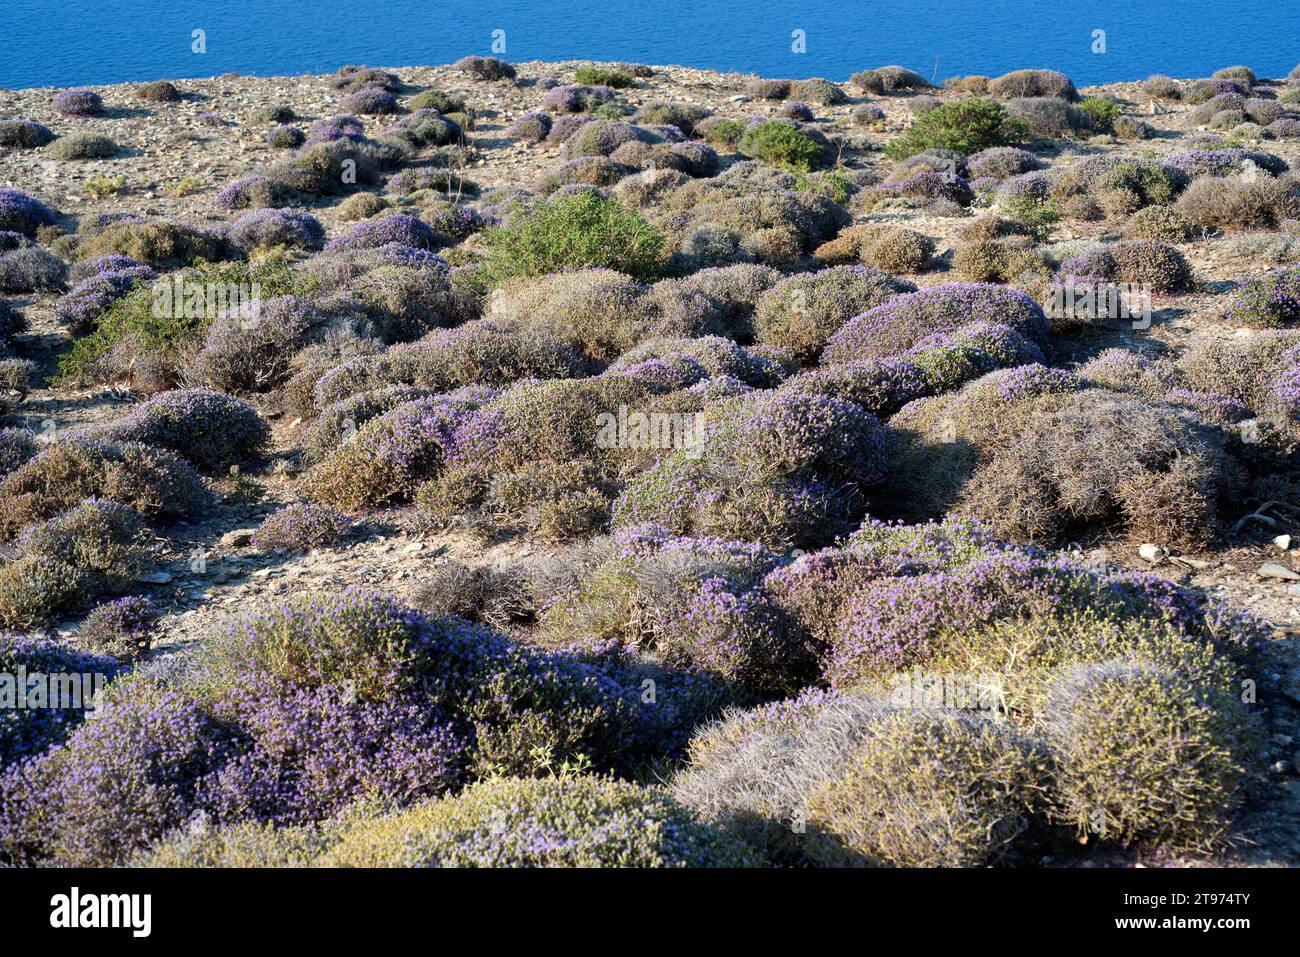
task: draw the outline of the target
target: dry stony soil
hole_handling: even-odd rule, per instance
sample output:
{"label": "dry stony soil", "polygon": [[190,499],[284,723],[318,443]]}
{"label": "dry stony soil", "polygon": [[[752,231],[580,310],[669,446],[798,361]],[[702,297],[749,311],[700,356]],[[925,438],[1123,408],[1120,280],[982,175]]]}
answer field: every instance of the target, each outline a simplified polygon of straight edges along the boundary
{"label": "dry stony soil", "polygon": [[[277,103],[292,106],[302,125],[339,113],[343,93],[331,86],[333,76],[225,77],[177,81],[183,100],[166,105],[140,102],[129,85],[94,88],[104,99],[105,115],[84,120],[62,116],[52,108],[53,89],[0,90],[0,115],[36,120],[61,135],[83,128],[106,134],[123,149],[112,159],[60,162],[39,149],[0,151],[0,186],[24,190],[60,213],[60,225],[71,231],[80,217],[125,209],[202,226],[229,222],[213,203],[217,190],[285,155],[266,143],[267,125],[256,114]],[[451,532],[429,531],[402,509],[366,515],[347,543],[307,554],[260,553],[249,545],[247,532],[279,505],[300,500],[298,450],[304,424],[279,408],[275,396],[249,397],[273,426],[277,452],[252,476],[265,491],[261,502],[238,501],[228,481],[214,482],[224,499],[198,522],[162,529],[158,563],[142,586],[165,611],[164,636],[151,655],[170,655],[194,641],[223,617],[272,596],[366,584],[409,598],[432,566],[453,559],[473,564],[525,561],[561,552],[563,546],[522,538],[486,543]],[[1228,848],[1209,858],[1158,859],[1095,855],[1069,862],[1096,865],[1221,864],[1300,865],[1300,782],[1296,776],[1300,736],[1300,583],[1257,574],[1266,561],[1300,570],[1300,557],[1273,544],[1274,537],[1292,533],[1300,547],[1300,512],[1289,506],[1266,503],[1242,500],[1224,548],[1145,561],[1134,544],[1099,541],[1081,545],[1088,560],[1141,568],[1210,592],[1270,622],[1285,665],[1267,680],[1288,688],[1297,706],[1270,694],[1271,749],[1260,772],[1268,779],[1268,798],[1245,814]],[[482,187],[533,185],[539,172],[561,162],[558,145],[518,142],[505,134],[517,115],[542,108],[541,77],[567,78],[580,63],[517,63],[517,82],[475,82],[453,67],[391,67],[408,87],[406,94],[432,88],[463,96],[477,116],[468,176]],[[1275,243],[1264,256],[1230,237],[1212,234],[1179,245],[1199,281],[1195,292],[1155,297],[1155,320],[1148,330],[1105,333],[1117,344],[1139,348],[1154,341],[1178,354],[1199,338],[1249,334],[1228,322],[1226,305],[1236,285],[1300,254]],[[71,338],[54,316],[57,293],[11,296],[28,320],[19,353],[36,362],[41,374],[14,416],[36,432],[63,429],[116,416],[142,396],[118,386],[83,391],[53,390],[44,383]],[[862,96],[844,83],[848,103],[814,107],[818,127],[845,143],[840,162],[852,169],[870,169],[882,179],[893,165],[879,150],[912,124],[911,95]],[[1152,101],[1135,82],[1081,90],[1082,95],[1107,95],[1154,128],[1154,136],[1137,143],[1089,140],[1059,141],[1039,158],[1054,167],[1106,152],[1169,154],[1187,149],[1189,107]],[[619,94],[631,106],[660,101],[695,103],[735,119],[777,113],[781,104],[745,96],[749,76],[666,66]],[[964,219],[915,211],[857,215],[857,223],[893,217],[936,240],[936,268],[906,278],[923,287],[954,280],[946,270]],[[1114,223],[1066,221],[1056,226],[1051,240],[1114,236]],[[333,237],[345,230],[334,196],[309,208]],[[849,113],[863,101],[881,106],[887,120],[870,130],[853,126]],[[110,196],[91,196],[85,182],[99,173],[126,177],[126,188]],[[1244,144],[1269,151],[1300,167],[1300,139]],[[179,196],[172,190],[184,177],[198,182],[195,190]],[[57,624],[63,636],[75,632],[76,618]],[[199,121],[204,113],[221,118],[218,126]]]}

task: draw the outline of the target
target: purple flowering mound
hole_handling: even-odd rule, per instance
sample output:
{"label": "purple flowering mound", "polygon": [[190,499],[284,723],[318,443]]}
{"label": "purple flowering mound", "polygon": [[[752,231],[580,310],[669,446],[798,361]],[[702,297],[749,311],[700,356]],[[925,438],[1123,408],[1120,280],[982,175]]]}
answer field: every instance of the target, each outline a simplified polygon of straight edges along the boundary
{"label": "purple flowering mound", "polygon": [[442,244],[439,236],[426,223],[414,216],[402,214],[393,215],[361,222],[343,235],[329,241],[325,248],[327,255],[354,250],[371,249],[392,244],[424,250],[435,250]]}
{"label": "purple flowering mound", "polygon": [[232,465],[248,463],[260,457],[270,446],[270,430],[260,415],[246,403],[230,396],[204,388],[190,388],[160,393],[137,405],[124,415],[96,430],[105,438],[114,441],[138,442],[172,451],[184,457],[197,468],[207,472],[225,471]]}
{"label": "purple flowering mound", "polygon": [[1039,346],[1046,344],[1048,321],[1041,307],[1022,292],[999,285],[956,283],[926,288],[921,291],[894,296],[882,304],[850,319],[830,338],[822,355],[823,362],[837,363],[899,355],[928,336],[978,322],[993,323],[1008,326]]}
{"label": "purple flowering mound", "polygon": [[[1030,860],[1054,839],[1052,828],[1087,827],[1078,816],[1090,784],[1097,805],[1116,815],[1108,840],[1126,843],[1155,838],[1178,844],[1221,832],[1245,794],[1241,765],[1259,752],[1254,719],[1240,703],[1237,683],[1266,656],[1265,626],[1149,574],[1097,571],[1065,556],[1007,546],[976,525],[952,522],[908,527],[869,522],[840,545],[781,563],[758,586],[811,639],[833,693],[818,690],[728,717],[695,737],[689,763],[672,782],[678,800],[756,843],[782,863],[970,866],[1003,858]],[[1094,709],[1076,710],[1075,682],[1122,659],[1130,671],[1160,674],[1172,710],[1151,709],[1137,693]],[[791,841],[786,821],[802,807],[835,840]],[[1122,774],[1128,759],[1161,770],[1150,778]],[[1176,797],[1154,784],[1176,768]],[[1188,729],[1188,736],[1154,730],[1175,723]]]}
{"label": "purple flowering mound", "polygon": [[197,353],[189,363],[186,371],[191,380],[221,391],[233,393],[266,392],[283,384],[290,376],[290,361],[294,353],[306,344],[309,334],[322,320],[319,308],[311,301],[297,295],[287,295],[245,303],[213,320]]}
{"label": "purple flowering mound", "polygon": [[1230,307],[1229,316],[1237,324],[1254,328],[1285,328],[1300,325],[1300,268],[1292,267],[1273,271],[1246,283],[1236,294]]}
{"label": "purple flowering mound", "polygon": [[79,647],[88,651],[109,656],[123,662],[133,662],[149,649],[158,632],[160,614],[150,599],[144,596],[128,596],[100,604],[93,609],[77,630],[75,641]]}
{"label": "purple flowering mound", "polygon": [[255,548],[264,549],[287,548],[298,552],[336,544],[352,530],[353,521],[345,515],[327,506],[304,503],[295,503],[282,508],[265,518],[252,537],[251,543]]}
{"label": "purple flowering mound", "polygon": [[55,224],[55,214],[41,202],[17,190],[8,188],[0,188],[0,230],[17,232],[29,237],[34,236],[40,227]]}
{"label": "purple flowering mound", "polygon": [[69,116],[95,116],[103,111],[103,102],[99,94],[85,88],[73,88],[59,91],[53,98],[52,106],[57,111]]}
{"label": "purple flowering mound", "polygon": [[188,668],[164,681],[145,676],[110,701],[100,719],[85,725],[62,746],[10,767],[0,777],[0,859],[22,864],[106,864],[118,862],[201,813],[218,825],[245,821],[300,825],[329,817],[367,794],[403,804],[447,792],[467,780],[501,772],[527,774],[581,754],[598,770],[621,770],[680,748],[689,729],[723,701],[718,685],[705,679],[658,670],[654,705],[643,702],[642,676],[614,650],[573,653],[541,652],[455,618],[429,618],[375,594],[350,589],[338,595],[305,596],[248,613],[212,636]]}
{"label": "purple flowering mound", "polygon": [[506,134],[514,138],[535,143],[543,141],[551,131],[552,125],[552,119],[548,114],[537,111],[530,111],[516,117]]}
{"label": "purple flowering mound", "polygon": [[341,108],[350,113],[357,113],[374,115],[381,114],[388,114],[396,112],[398,107],[397,98],[391,93],[380,87],[362,87],[347,94],[340,103]]}
{"label": "purple flowering mound", "polygon": [[848,320],[883,303],[895,294],[915,291],[915,286],[908,282],[895,279],[887,273],[861,265],[846,265],[784,278],[761,296],[754,313],[755,336],[759,342],[789,349],[802,357],[815,357]]}
{"label": "purple flowering mound", "polygon": [[[0,634],[0,698],[3,702],[5,719],[0,722],[0,773],[13,763],[41,753],[64,739],[94,708],[89,696],[96,690],[95,681],[101,686],[116,675],[119,665],[113,658],[72,648],[62,642],[27,636]],[[88,676],[91,683],[79,700],[59,701],[50,698],[46,687],[29,686],[25,679],[34,675]],[[18,694],[26,694],[25,703],[19,704]]]}
{"label": "purple flowering mound", "polygon": [[282,247],[312,250],[319,250],[324,243],[324,228],[315,217],[307,213],[289,209],[259,209],[242,216],[230,225],[226,235],[230,241],[244,249],[251,249],[259,247]]}
{"label": "purple flowering mound", "polygon": [[634,479],[614,504],[613,521],[615,528],[646,522],[657,523],[677,534],[762,542],[772,547],[813,546],[829,541],[864,510],[864,492],[881,482],[887,469],[886,432],[875,417],[850,401],[780,391],[755,393],[710,406],[705,412],[702,433],[695,441],[662,457],[654,466]]}

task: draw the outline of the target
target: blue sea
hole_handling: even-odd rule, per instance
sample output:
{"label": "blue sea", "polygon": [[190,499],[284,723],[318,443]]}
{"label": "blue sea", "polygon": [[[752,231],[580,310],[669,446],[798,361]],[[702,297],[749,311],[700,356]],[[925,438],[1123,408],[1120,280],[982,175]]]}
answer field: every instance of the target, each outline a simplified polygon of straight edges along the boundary
{"label": "blue sea", "polygon": [[[969,73],[995,74],[1022,67],[1051,67],[1065,72],[1079,85],[1144,78],[1155,71],[1179,77],[1204,76],[1216,68],[1243,63],[1265,76],[1283,76],[1300,61],[1300,2],[1293,0],[844,0],[777,2],[770,0],[575,0],[565,3],[499,0],[6,0],[0,6],[0,87],[62,86],[209,76],[231,71],[264,76],[329,72],[349,63],[389,66],[448,63],[468,54],[491,55],[495,35],[508,60],[599,59],[682,65],[787,78],[824,77],[838,81],[865,67],[897,63],[938,78]],[[194,31],[203,31],[205,52],[195,53]]]}

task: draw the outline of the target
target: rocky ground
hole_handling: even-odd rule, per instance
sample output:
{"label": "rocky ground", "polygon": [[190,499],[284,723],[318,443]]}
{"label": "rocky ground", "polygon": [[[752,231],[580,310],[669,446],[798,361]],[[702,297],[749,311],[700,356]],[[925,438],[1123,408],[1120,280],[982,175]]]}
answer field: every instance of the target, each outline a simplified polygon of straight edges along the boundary
{"label": "rocky ground", "polygon": [[[97,88],[107,107],[105,116],[81,120],[61,116],[51,108],[52,90],[0,91],[0,115],[35,119],[61,135],[83,127],[105,134],[124,148],[112,160],[58,161],[39,150],[0,152],[0,187],[17,187],[62,212],[68,226],[87,214],[127,209],[203,225],[227,220],[212,202],[219,188],[276,158],[257,113],[274,104],[289,104],[306,122],[338,113],[341,95],[324,76],[258,78],[230,75],[178,82],[183,101],[159,106],[138,102],[130,86]],[[153,573],[143,583],[166,613],[165,638],[153,654],[168,655],[196,639],[224,616],[268,597],[369,583],[409,598],[430,566],[453,558],[473,563],[526,560],[553,552],[556,546],[517,540],[485,546],[463,536],[425,531],[414,517],[400,512],[371,516],[344,546],[303,555],[258,552],[249,546],[249,532],[275,505],[298,500],[296,439],[304,425],[273,405],[259,407],[272,423],[279,452],[269,466],[243,484],[218,482],[226,501],[199,524],[169,528]],[[1156,541],[1143,557],[1136,546],[1079,544],[1091,561],[1145,568],[1217,595],[1272,623],[1282,663],[1275,674],[1260,677],[1273,742],[1266,767],[1260,767],[1262,798],[1244,819],[1231,849],[1210,863],[1300,865],[1300,551],[1300,513],[1286,503],[1241,501],[1227,548],[1201,554],[1170,554]],[[545,76],[567,77],[575,63],[517,63],[520,83],[476,83],[451,67],[393,67],[412,89],[434,88],[463,96],[477,113],[476,156],[466,174],[483,187],[527,184],[559,161],[558,147],[515,142],[504,133],[516,116],[539,107],[543,93],[533,82]],[[1300,241],[1274,235],[1257,240],[1211,235],[1181,246],[1201,285],[1196,293],[1156,298],[1152,328],[1111,334],[1119,345],[1159,345],[1178,352],[1200,337],[1241,335],[1226,319],[1227,296],[1239,281],[1300,255]],[[779,103],[748,99],[744,92],[749,77],[676,67],[655,67],[655,75],[625,93],[626,102],[680,101],[705,105],[719,115],[739,118],[778,112]],[[1052,166],[1106,151],[1172,153],[1188,148],[1180,142],[1190,130],[1185,108],[1155,105],[1136,84],[1122,83],[1082,91],[1110,95],[1157,130],[1154,137],[1136,144],[1063,142]],[[112,417],[137,398],[124,390],[52,391],[40,379],[17,413],[30,429],[46,433]],[[887,114],[882,129],[853,128],[849,112],[864,99],[851,93],[847,104],[817,108],[818,123],[841,134],[851,145],[843,161],[884,174],[891,165],[877,150],[911,123],[910,96],[870,98]],[[69,337],[53,316],[56,294],[18,297],[30,325],[20,343],[47,376]],[[912,213],[889,213],[937,241],[938,268],[909,278],[921,285],[942,283],[963,220]],[[87,194],[85,182],[99,173],[127,177],[125,190],[99,198]],[[1102,235],[1107,223],[1069,223],[1056,228],[1052,240]],[[1261,147],[1300,165],[1300,140],[1261,143]],[[312,211],[334,235],[341,227],[335,207],[323,202]],[[204,114],[216,115],[220,126],[200,121]],[[69,634],[77,623],[68,620],[58,630]]]}

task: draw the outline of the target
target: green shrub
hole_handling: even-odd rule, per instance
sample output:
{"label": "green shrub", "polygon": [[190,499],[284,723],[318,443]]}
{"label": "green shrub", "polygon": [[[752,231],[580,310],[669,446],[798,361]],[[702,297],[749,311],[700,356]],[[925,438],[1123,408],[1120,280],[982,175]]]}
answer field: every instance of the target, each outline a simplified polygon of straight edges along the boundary
{"label": "green shrub", "polygon": [[860,749],[834,777],[808,795],[809,856],[815,864],[920,867],[973,867],[994,864],[1032,827],[1043,809],[1047,762],[1041,750],[1009,726],[984,717],[902,711],[882,717],[870,726]]}
{"label": "green shrub", "polygon": [[1112,100],[1100,97],[1085,97],[1079,106],[1090,118],[1094,130],[1098,132],[1110,132],[1120,115],[1119,105]]}
{"label": "green shrub", "polygon": [[1029,137],[1029,125],[1024,120],[1010,116],[1002,106],[992,99],[976,98],[945,103],[920,116],[904,136],[888,144],[885,152],[891,159],[898,160],[932,149],[949,149],[967,156],[991,147],[1017,143]]}
{"label": "green shrub", "polygon": [[768,120],[748,128],[741,136],[739,146],[742,151],[755,158],[774,166],[797,172],[809,172],[821,159],[821,149],[813,138],[791,123],[774,120]]}
{"label": "green shrub", "polygon": [[585,191],[540,205],[519,217],[507,227],[496,227],[484,231],[483,238],[487,248],[485,267],[490,280],[497,282],[519,276],[537,276],[568,269],[604,267],[644,279],[658,275],[665,238],[638,213],[615,200],[603,198],[593,192]]}
{"label": "green shrub", "polygon": [[1059,817],[1083,834],[1089,832],[1104,840],[1126,844],[1139,839],[1152,839],[1173,844],[1203,846],[1222,836],[1242,798],[1243,762],[1250,740],[1243,712],[1231,697],[1213,692],[1174,672],[1133,660],[1120,659],[1074,669],[1053,683],[1046,699],[1042,722],[1046,739],[1058,764],[1053,788]]}
{"label": "green shrub", "polygon": [[596,66],[583,66],[574,70],[574,80],[580,84],[598,86],[606,86],[616,89],[626,88],[633,85],[634,76],[620,70]]}

